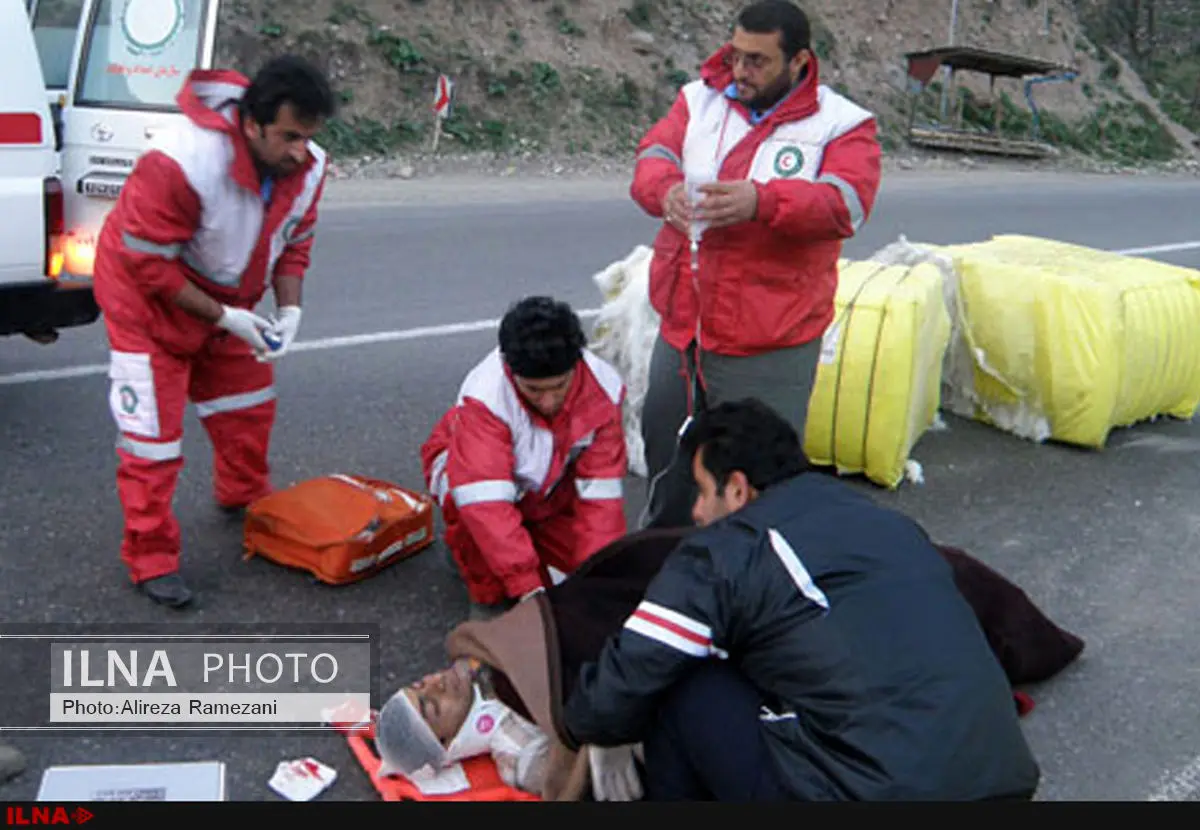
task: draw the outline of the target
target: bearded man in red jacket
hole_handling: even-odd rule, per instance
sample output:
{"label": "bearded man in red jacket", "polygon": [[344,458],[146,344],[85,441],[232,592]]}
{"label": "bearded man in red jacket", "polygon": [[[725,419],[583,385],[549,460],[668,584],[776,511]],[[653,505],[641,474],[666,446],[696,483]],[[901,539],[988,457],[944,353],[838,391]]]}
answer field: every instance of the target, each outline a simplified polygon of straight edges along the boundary
{"label": "bearded man in red jacket", "polygon": [[[94,293],[104,316],[111,352],[109,405],[119,431],[117,487],[125,518],[121,556],[134,583],[156,602],[173,607],[190,605],[193,595],[179,573],[180,529],[171,505],[182,461],[184,407],[191,401],[213,444],[216,502],[234,512],[270,492],[268,448],[276,410],[272,363],[287,353],[301,322],[301,282],[307,270],[327,164],[325,152],[311,140],[336,106],[324,74],[300,57],[282,56],[265,65],[251,83],[237,71],[199,70],[192,72],[176,98],[186,122],[156,137],[154,146],[139,158],[99,235],[94,273]],[[273,284],[278,318],[272,323],[252,311]]]}
{"label": "bearded man in red jacket", "polygon": [[420,451],[426,485],[439,502],[446,527],[445,541],[468,589],[474,619],[493,616],[573,571],[597,551],[627,533],[622,490],[628,458],[621,419],[626,387],[616,369],[586,348],[586,338],[577,314],[567,305],[547,297],[529,297],[511,306],[500,323],[498,346],[467,374],[454,405],[439,421]]}
{"label": "bearded man in red jacket", "polygon": [[669,113],[641,140],[630,194],[647,214],[664,220],[655,242],[650,274],[650,302],[663,320],[651,362],[643,419],[643,437],[651,487],[645,527],[688,526],[696,493],[687,459],[676,459],[677,435],[694,411],[730,400],[757,398],[786,418],[803,440],[809,398],[814,384],[823,335],[833,322],[838,262],[844,240],[853,236],[871,214],[880,182],[881,150],[873,114],[820,83],[817,59],[810,48],[810,23],[802,10],[786,0],[762,0],[745,8],[736,20],[731,40],[704,63],[700,78],[683,86]]}

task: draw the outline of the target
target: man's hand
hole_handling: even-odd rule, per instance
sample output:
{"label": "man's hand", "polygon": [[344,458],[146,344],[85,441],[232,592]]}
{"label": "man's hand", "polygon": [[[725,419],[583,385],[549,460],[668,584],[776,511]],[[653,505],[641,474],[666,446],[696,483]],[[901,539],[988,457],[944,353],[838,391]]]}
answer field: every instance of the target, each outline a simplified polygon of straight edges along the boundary
{"label": "man's hand", "polygon": [[634,759],[634,747],[630,745],[607,748],[592,746],[587,747],[593,796],[596,801],[637,801],[643,796],[643,790]]}
{"label": "man's hand", "polygon": [[279,342],[278,347],[264,354],[264,361],[275,361],[284,356],[297,334],[302,314],[301,306],[296,305],[281,307],[278,311],[278,316],[270,334]]}
{"label": "man's hand", "polygon": [[716,228],[752,221],[757,214],[758,200],[757,189],[754,182],[749,180],[719,182],[703,185],[699,188],[704,197],[697,206],[696,219],[709,222],[709,227]]}
{"label": "man's hand", "polygon": [[173,298],[174,303],[188,313],[197,318],[215,325],[224,312],[224,306],[202,291],[193,283],[185,281],[182,287]]}
{"label": "man's hand", "polygon": [[216,321],[216,325],[244,340],[261,356],[270,351],[269,346],[263,336],[263,331],[269,331],[273,325],[268,321],[248,310],[229,306],[223,306],[221,317]]}
{"label": "man's hand", "polygon": [[692,217],[691,205],[688,199],[685,183],[681,182],[671,187],[668,191],[663,201],[664,215],[664,220],[685,235],[689,234],[689,228]]}

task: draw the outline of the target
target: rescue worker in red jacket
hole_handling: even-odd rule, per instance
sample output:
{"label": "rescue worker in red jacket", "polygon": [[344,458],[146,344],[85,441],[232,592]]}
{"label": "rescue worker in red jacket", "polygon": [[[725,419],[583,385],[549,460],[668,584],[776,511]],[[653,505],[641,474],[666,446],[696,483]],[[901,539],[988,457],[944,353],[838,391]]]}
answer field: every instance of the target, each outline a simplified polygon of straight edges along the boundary
{"label": "rescue worker in red jacket", "polygon": [[[318,204],[326,177],[326,154],[311,139],[335,108],[330,86],[320,70],[300,58],[285,55],[266,64],[251,83],[236,71],[193,71],[176,97],[187,124],[157,137],[154,146],[139,159],[98,237],[93,290],[103,313],[111,350],[109,406],[119,430],[117,483],[125,521],[121,556],[136,586],[155,601],[175,608],[190,604],[193,595],[179,573],[181,539],[172,501],[181,466],[184,410],[190,399],[213,444],[215,501],[232,512],[270,492],[268,447],[276,411],[272,363],[287,353],[301,321],[301,282],[308,268]],[[278,319],[270,321],[253,312],[269,286],[273,286]]]}
{"label": "rescue worker in red jacket", "polygon": [[[704,63],[700,78],[683,86],[669,113],[641,140],[630,194],[647,214],[665,220],[655,240],[650,275],[650,301],[663,320],[652,357],[643,418],[643,438],[651,486],[644,527],[688,526],[696,492],[687,460],[675,461],[677,434],[694,410],[729,400],[756,397],[784,416],[802,438],[824,333],[833,321],[838,262],[844,240],[854,235],[873,210],[881,175],[881,151],[872,114],[820,83],[817,60],[810,47],[810,23],[802,10],[786,0],[762,0],[745,8],[736,21],[730,41]],[[689,236],[693,223],[702,234],[694,251]]]}
{"label": "rescue worker in red jacket", "polygon": [[556,580],[571,573],[597,550],[627,533],[622,491],[628,456],[622,427],[623,381],[613,367],[589,351],[579,318],[567,304],[545,297],[529,297],[512,306],[501,321],[497,347],[469,372],[460,388],[457,402],[438,422],[420,452],[427,487],[439,501],[446,528],[445,541],[468,590],[474,619],[491,617]]}

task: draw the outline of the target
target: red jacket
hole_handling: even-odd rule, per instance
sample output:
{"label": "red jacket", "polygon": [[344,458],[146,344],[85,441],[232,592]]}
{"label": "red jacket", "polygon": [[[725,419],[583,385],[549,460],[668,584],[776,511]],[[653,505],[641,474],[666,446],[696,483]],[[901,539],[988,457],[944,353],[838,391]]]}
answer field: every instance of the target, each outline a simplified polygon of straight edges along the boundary
{"label": "red jacket", "polygon": [[820,338],[832,319],[842,241],[853,235],[873,210],[881,175],[881,152],[873,115],[821,84],[815,56],[799,86],[755,127],[745,106],[724,94],[732,79],[725,46],[706,61],[700,79],[684,86],[668,114],[640,142],[631,195],[649,215],[663,217],[663,197],[686,173],[703,178],[719,162],[719,180],[755,180],[758,196],[757,216],[752,222],[706,231],[701,240],[699,278],[693,279],[688,239],[665,221],[655,239],[650,278],[651,303],[662,318],[662,337],[679,350],[698,337],[705,350],[743,357]]}
{"label": "red jacket", "polygon": [[461,522],[511,597],[519,596],[544,584],[539,574],[540,560],[528,525],[555,516],[568,515],[575,542],[572,558],[578,563],[627,532],[622,487],[628,465],[622,422],[625,387],[615,368],[586,350],[564,405],[550,423],[525,405],[497,348],[468,374],[461,388],[457,403],[441,418],[420,451],[426,485],[448,513]]}
{"label": "red jacket", "polygon": [[262,298],[272,278],[282,275],[303,277],[308,267],[318,204],[325,181],[326,153],[311,141],[307,167],[274,183],[269,203],[264,207],[260,181],[249,149],[234,119],[234,104],[248,84],[246,77],[230,71],[198,70],[191,73],[176,99],[188,121],[180,128],[162,133],[136,163],[98,237],[93,290],[105,315],[120,324],[136,327],[186,352],[198,347],[214,328],[177,307],[168,299],[189,281],[221,303],[252,309]]}

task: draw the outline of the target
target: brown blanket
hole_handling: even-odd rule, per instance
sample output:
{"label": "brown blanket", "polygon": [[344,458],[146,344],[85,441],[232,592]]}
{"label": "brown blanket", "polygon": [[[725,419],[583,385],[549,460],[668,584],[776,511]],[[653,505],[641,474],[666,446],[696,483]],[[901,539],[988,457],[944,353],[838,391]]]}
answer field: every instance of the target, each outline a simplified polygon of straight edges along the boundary
{"label": "brown blanket", "polygon": [[[474,657],[494,667],[502,676],[496,690],[504,702],[534,722],[552,738],[552,760],[543,798],[547,800],[580,800],[590,797],[590,778],[586,753],[571,753],[559,742],[562,706],[570,695],[581,665],[597,658],[607,638],[617,631],[641,600],[644,590],[676,543],[691,529],[636,532],[603,549],[567,580],[491,621],[462,623],[447,636],[446,647],[450,658]],[[1076,659],[1084,647],[1083,641],[1051,622],[1016,585],[957,548],[938,546],[954,570],[955,582],[975,611],[991,646],[1013,686],[1048,679]]]}

